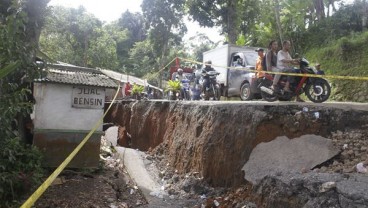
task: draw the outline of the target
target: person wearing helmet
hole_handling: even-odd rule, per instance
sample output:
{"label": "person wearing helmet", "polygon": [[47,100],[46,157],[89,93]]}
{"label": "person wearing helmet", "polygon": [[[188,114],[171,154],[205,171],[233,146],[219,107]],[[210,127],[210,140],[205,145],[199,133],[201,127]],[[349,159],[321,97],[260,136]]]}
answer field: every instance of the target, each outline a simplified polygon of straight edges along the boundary
{"label": "person wearing helmet", "polygon": [[207,72],[211,71],[215,71],[213,67],[212,69],[212,60],[211,62],[210,60],[205,62],[205,66],[202,70],[203,82],[203,88],[202,86],[203,91],[206,90],[208,90],[209,86],[209,77],[207,76]]}
{"label": "person wearing helmet", "polygon": [[180,81],[180,83],[183,78],[183,69],[179,68],[177,71],[177,73],[175,79],[176,81]]}

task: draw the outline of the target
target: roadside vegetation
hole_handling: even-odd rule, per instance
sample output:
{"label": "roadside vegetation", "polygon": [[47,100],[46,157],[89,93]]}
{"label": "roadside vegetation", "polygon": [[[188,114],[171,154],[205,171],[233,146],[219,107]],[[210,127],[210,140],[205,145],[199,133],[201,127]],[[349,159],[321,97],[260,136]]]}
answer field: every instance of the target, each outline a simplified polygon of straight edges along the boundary
{"label": "roadside vegetation", "polygon": [[28,118],[32,110],[33,104],[30,88],[31,83],[29,81],[36,77],[40,68],[36,63],[37,46],[38,35],[40,31],[43,21],[42,17],[46,10],[47,0],[39,0],[17,1],[13,0],[11,1],[2,1],[0,5],[0,113],[1,116],[0,121],[0,207],[8,207],[17,206],[22,194],[26,193],[35,185],[39,182],[42,175],[41,160],[41,154],[36,148],[29,145],[30,141],[26,141],[24,121]]}

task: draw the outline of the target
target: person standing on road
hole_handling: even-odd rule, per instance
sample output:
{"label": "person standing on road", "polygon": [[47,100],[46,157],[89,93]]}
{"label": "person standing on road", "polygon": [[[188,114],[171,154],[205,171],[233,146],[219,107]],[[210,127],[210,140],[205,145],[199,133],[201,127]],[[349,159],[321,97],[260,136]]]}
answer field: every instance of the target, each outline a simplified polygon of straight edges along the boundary
{"label": "person standing on road", "polygon": [[125,91],[124,89],[125,96],[130,96],[131,94],[131,87],[130,82],[127,82],[125,85]]}
{"label": "person standing on road", "polygon": [[263,63],[264,55],[264,49],[260,48],[258,48],[258,49],[254,51],[258,52],[258,57],[256,61],[255,71],[256,69],[257,73],[256,71],[257,78],[262,78],[264,77],[263,66],[262,61]]}

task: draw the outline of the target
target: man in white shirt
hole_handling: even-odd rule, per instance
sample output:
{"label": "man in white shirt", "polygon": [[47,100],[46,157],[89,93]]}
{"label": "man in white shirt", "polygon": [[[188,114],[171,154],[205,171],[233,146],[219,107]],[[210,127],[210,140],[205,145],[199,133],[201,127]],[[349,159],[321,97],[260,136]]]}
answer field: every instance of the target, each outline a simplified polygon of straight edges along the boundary
{"label": "man in white shirt", "polygon": [[[278,52],[277,57],[277,69],[281,72],[286,72],[291,73],[293,72],[292,65],[298,65],[299,63],[299,61],[295,59],[292,59],[289,53],[289,52],[291,45],[290,41],[284,41],[282,50]],[[291,92],[289,86],[290,88],[290,83],[289,78],[284,88],[284,91],[289,92]],[[278,82],[281,76],[282,75],[275,75],[273,82],[273,85],[277,85]],[[300,95],[296,95],[296,100],[302,102],[304,101],[298,96]]]}
{"label": "man in white shirt", "polygon": [[[276,67],[278,72],[292,72],[292,65],[298,64],[298,61],[291,58],[289,51],[291,46],[290,41],[284,41],[282,50],[279,51],[277,55],[277,65]],[[278,82],[281,76],[280,74],[276,74],[274,78],[273,83],[274,87]],[[289,82],[286,83],[285,89],[286,91],[290,91],[289,86]]]}

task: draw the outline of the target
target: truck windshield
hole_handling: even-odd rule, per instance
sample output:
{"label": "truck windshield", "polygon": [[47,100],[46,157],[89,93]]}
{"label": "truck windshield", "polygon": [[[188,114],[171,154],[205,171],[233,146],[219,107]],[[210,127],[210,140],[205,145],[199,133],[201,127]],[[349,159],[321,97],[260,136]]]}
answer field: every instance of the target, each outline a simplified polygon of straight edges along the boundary
{"label": "truck windshield", "polygon": [[246,63],[248,66],[254,66],[256,65],[256,61],[258,57],[258,53],[254,52],[245,52],[244,55],[245,55]]}

